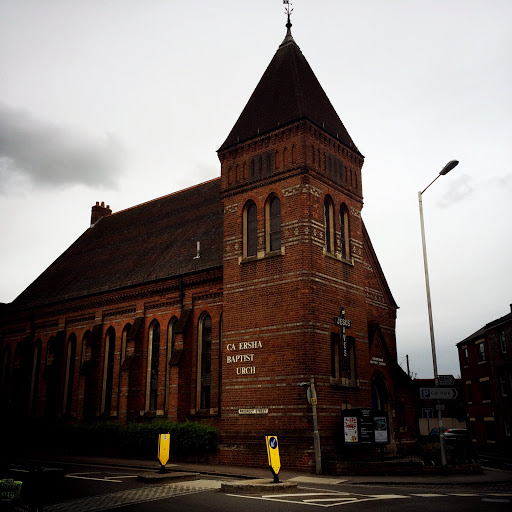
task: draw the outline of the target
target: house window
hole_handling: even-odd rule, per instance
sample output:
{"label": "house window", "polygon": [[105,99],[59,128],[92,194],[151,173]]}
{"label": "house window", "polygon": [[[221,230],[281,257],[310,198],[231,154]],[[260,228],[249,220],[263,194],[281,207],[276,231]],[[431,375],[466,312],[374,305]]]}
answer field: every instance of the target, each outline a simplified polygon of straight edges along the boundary
{"label": "house window", "polygon": [[471,382],[467,382],[466,385],[466,398],[468,403],[472,403],[473,399],[472,395],[472,391]]}
{"label": "house window", "polygon": [[267,252],[278,251],[281,249],[281,204],[279,198],[275,196],[273,196],[266,202],[266,248]]}
{"label": "house window", "polygon": [[486,441],[495,441],[496,437],[495,430],[495,426],[494,421],[486,421],[484,422],[485,426],[485,431]]}
{"label": "house window", "polygon": [[490,381],[488,380],[483,380],[485,381],[481,381],[482,397],[482,401],[490,401],[491,399]]}
{"label": "house window", "polygon": [[501,353],[504,354],[507,352],[506,341],[505,335],[505,331],[503,329],[499,334],[500,343]]}
{"label": "house window", "polygon": [[340,225],[341,247],[341,254],[342,258],[346,259],[350,259],[349,240],[349,221],[348,208],[344,202],[340,209]]}
{"label": "house window", "polygon": [[507,395],[507,382],[506,377],[504,373],[503,373],[499,376],[500,384],[500,388],[502,397],[506,397]]}
{"label": "house window", "polygon": [[249,202],[244,209],[243,220],[243,256],[244,258],[258,255],[257,254],[257,208],[254,202]]}
{"label": "house window", "polygon": [[469,359],[468,348],[466,347],[463,348],[464,365],[465,367],[469,366]]}
{"label": "house window", "polygon": [[72,398],[75,369],[76,347],[76,334],[71,334],[68,340],[67,349],[66,368],[64,385],[63,408],[63,413],[70,416],[72,409]]}
{"label": "house window", "polygon": [[206,314],[201,318],[199,325],[198,354],[197,408],[203,410],[210,410],[211,377],[211,355],[212,333],[212,321],[210,315]]}
{"label": "house window", "polygon": [[105,342],[105,351],[104,364],[103,383],[102,404],[101,413],[110,413],[112,404],[113,383],[114,377],[114,365],[115,343],[115,331],[113,327],[110,327],[107,331]]}
{"label": "house window", "polygon": [[484,343],[482,342],[477,344],[478,361],[480,362],[484,362],[486,361],[485,348]]}
{"label": "house window", "polygon": [[160,350],[160,325],[158,321],[154,320],[150,326],[148,348],[149,346],[148,363],[147,390],[147,410],[152,411],[157,411],[158,387],[159,368]]}
{"label": "house window", "polygon": [[325,242],[325,251],[329,253],[334,254],[334,220],[333,215],[334,209],[332,200],[328,195],[324,202],[324,220]]}

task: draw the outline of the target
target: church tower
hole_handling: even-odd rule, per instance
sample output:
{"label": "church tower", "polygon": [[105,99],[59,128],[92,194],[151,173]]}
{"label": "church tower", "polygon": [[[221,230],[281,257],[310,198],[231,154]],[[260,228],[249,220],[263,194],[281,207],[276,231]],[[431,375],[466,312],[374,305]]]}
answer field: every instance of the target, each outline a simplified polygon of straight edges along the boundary
{"label": "church tower", "polygon": [[[368,361],[368,335],[366,302],[367,266],[363,256],[362,193],[361,171],[364,159],[351,138],[293,37],[288,17],[287,34],[227,138],[218,151],[221,164],[222,196],[224,212],[223,301],[221,452],[225,461],[249,462],[239,457],[254,457],[260,450],[264,434],[280,435],[283,456],[303,461],[306,466],[311,461],[313,420],[305,389],[313,377],[318,393],[319,429],[332,441],[344,407],[360,407],[371,403],[368,364],[358,364]],[[340,329],[334,322],[341,307],[351,322],[343,344]]]}

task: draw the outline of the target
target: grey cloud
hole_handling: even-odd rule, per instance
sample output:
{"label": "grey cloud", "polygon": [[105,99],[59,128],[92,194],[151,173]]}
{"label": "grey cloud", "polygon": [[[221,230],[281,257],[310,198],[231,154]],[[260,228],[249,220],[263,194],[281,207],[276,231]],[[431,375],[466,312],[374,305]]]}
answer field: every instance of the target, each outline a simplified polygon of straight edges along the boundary
{"label": "grey cloud", "polygon": [[50,186],[62,186],[74,184],[115,186],[120,175],[124,158],[124,149],[112,136],[107,136],[102,139],[95,140],[61,126],[37,119],[26,111],[12,108],[5,105],[0,105],[0,174],[1,179],[0,188],[4,188],[24,176],[37,185]]}
{"label": "grey cloud", "polygon": [[471,177],[467,175],[463,175],[451,180],[449,183],[448,190],[437,203],[440,207],[445,208],[450,206],[458,202],[466,199],[472,196],[477,189],[496,189],[505,190],[512,187],[512,173],[508,173],[500,176],[492,176],[485,179],[476,184],[473,183]]}
{"label": "grey cloud", "polygon": [[438,202],[439,206],[444,208],[452,205],[469,197],[473,194],[474,188],[471,182],[471,178],[467,175],[462,175],[449,181],[447,187],[448,187],[446,192]]}

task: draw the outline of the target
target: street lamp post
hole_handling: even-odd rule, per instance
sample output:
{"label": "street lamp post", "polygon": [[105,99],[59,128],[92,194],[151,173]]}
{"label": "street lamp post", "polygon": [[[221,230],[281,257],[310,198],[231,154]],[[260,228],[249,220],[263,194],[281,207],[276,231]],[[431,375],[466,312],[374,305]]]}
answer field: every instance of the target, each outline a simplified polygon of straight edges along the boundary
{"label": "street lamp post", "polygon": [[[433,181],[422,191],[418,193],[422,242],[425,277],[428,310],[431,345],[434,375],[435,385],[438,387],[439,383],[436,354],[434,333],[432,312],[429,279],[424,226],[422,200],[422,194],[441,176],[445,175],[460,163],[456,160],[452,160],[446,164]],[[444,434],[442,428],[442,413],[438,403],[438,411],[439,433],[441,456],[441,463],[443,467],[446,466],[446,455],[444,441]]]}

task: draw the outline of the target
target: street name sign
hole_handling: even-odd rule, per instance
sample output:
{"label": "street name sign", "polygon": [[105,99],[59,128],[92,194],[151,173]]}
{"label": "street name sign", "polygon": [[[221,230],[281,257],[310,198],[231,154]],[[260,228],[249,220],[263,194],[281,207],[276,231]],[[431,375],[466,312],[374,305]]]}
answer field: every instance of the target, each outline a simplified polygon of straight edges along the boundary
{"label": "street name sign", "polygon": [[423,399],[455,399],[458,395],[458,391],[454,388],[420,388],[420,397]]}
{"label": "street name sign", "polygon": [[455,383],[455,379],[453,375],[438,375],[438,377],[439,385],[444,386],[453,386]]}

